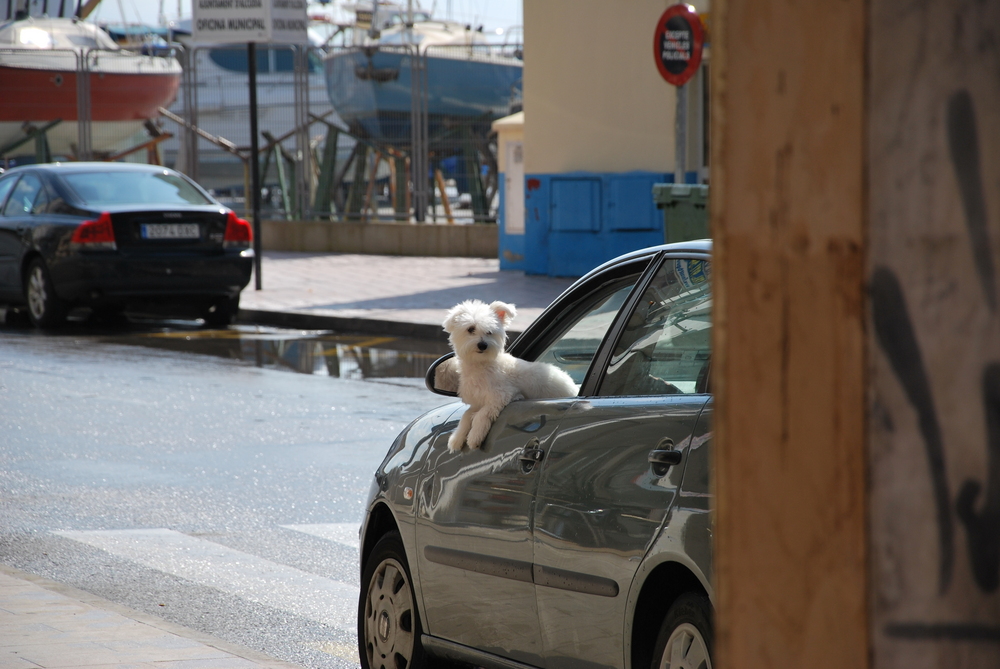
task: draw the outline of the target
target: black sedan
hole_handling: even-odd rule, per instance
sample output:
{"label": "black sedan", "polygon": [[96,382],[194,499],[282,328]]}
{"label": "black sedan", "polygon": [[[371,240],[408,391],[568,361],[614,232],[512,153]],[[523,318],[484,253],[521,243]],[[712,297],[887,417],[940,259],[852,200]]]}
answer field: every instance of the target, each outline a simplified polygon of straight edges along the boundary
{"label": "black sedan", "polygon": [[[361,589],[358,612],[359,654],[363,669],[434,667],[442,657],[481,667],[509,669],[625,668],[640,669],[712,669],[712,501],[709,475],[713,403],[710,391],[711,343],[711,243],[704,239],[637,251],[603,265],[575,283],[509,346],[513,355],[562,367],[581,386],[577,396],[512,402],[500,412],[481,448],[451,452],[447,443],[466,407],[456,402],[423,414],[398,436],[373,479],[362,528]],[[441,394],[453,394],[460,371],[445,356],[428,371],[428,387]]]}
{"label": "black sedan", "polygon": [[228,326],[238,313],[240,292],[250,280],[253,258],[251,226],[181,173],[159,166],[121,163],[80,163],[30,165],[14,168],[0,175],[0,303],[25,307],[34,326],[48,328],[60,325],[74,307],[87,307],[101,314],[118,314],[126,310],[167,316],[203,318],[209,326]]}

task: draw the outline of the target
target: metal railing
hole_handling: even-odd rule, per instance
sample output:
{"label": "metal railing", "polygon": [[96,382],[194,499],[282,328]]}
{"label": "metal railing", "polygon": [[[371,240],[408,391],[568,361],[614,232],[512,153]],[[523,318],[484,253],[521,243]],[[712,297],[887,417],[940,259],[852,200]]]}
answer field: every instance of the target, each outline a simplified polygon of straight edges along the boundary
{"label": "metal railing", "polygon": [[[258,45],[258,117],[263,215],[268,218],[452,223],[495,222],[498,205],[497,151],[491,122],[520,108],[521,74],[519,45],[438,46],[419,51],[414,46],[334,47],[324,51],[310,47]],[[110,56],[97,51],[65,53],[75,64],[75,109],[71,119],[33,107],[19,129],[5,123],[0,138],[0,160],[103,159],[143,160],[175,167],[191,176],[240,213],[248,214],[250,152],[247,53],[245,45],[190,48],[172,44],[157,54],[177,58],[183,68],[177,98],[157,118],[116,122],[94,117],[94,67]],[[14,50],[0,50],[0,56],[9,58]],[[24,99],[40,98],[26,90]]]}

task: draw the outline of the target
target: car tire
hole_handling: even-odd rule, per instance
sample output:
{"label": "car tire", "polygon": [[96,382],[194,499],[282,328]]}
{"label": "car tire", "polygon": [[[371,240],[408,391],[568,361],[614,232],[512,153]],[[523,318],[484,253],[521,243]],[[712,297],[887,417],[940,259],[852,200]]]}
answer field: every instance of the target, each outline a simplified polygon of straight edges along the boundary
{"label": "car tire", "polygon": [[54,328],[64,323],[68,312],[68,304],[56,295],[49,271],[44,262],[39,258],[35,258],[29,265],[25,278],[24,287],[28,316],[34,326],[40,328]]}
{"label": "car tire", "polygon": [[240,297],[238,293],[235,297],[222,298],[209,307],[203,314],[203,318],[207,327],[216,328],[223,328],[228,326],[235,322],[239,309]]}
{"label": "car tire", "polygon": [[358,611],[358,643],[362,669],[386,669],[405,666],[409,669],[421,669],[426,666],[424,652],[420,639],[422,631],[410,574],[400,534],[394,531],[383,536],[375,545],[364,567]]}
{"label": "car tire", "polygon": [[712,649],[713,645],[711,605],[707,597],[699,593],[686,593],[678,598],[669,609],[663,620],[655,645],[651,669],[712,669]]}

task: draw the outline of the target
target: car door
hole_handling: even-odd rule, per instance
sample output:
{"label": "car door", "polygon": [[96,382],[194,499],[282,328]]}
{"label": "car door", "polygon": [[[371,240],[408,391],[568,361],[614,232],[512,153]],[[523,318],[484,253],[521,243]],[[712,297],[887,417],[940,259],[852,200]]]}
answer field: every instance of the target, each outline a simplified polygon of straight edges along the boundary
{"label": "car door", "polygon": [[533,526],[533,571],[544,658],[542,666],[552,669],[575,667],[624,667],[624,620],[628,590],[641,560],[667,518],[682,482],[684,458],[693,440],[697,442],[706,428],[698,418],[711,397],[707,393],[711,329],[710,263],[706,258],[667,257],[618,322],[603,357],[592,371],[591,392],[562,415],[560,429],[549,442],[541,464]]}
{"label": "car door", "polygon": [[17,202],[12,207],[12,215],[7,214],[5,204],[10,193],[20,178],[16,175],[9,175],[5,178],[0,179],[0,297],[7,299],[12,299],[20,297],[20,281],[17,275],[17,269],[22,247],[21,234],[18,228],[19,222]]}
{"label": "car door", "polygon": [[[531,526],[539,456],[557,437],[565,415],[573,409],[577,397],[538,400],[524,400],[511,403],[500,414],[481,448],[452,453],[444,447],[445,439],[440,439],[428,457],[427,475],[419,482],[416,529],[418,570],[421,586],[423,623],[427,634],[535,666],[542,662],[542,649],[533,582]],[[583,380],[615,317],[639,277],[639,269],[580,289],[587,298],[572,302],[552,318],[553,328],[537,336],[549,343],[544,354],[564,361],[564,368],[578,381]]]}

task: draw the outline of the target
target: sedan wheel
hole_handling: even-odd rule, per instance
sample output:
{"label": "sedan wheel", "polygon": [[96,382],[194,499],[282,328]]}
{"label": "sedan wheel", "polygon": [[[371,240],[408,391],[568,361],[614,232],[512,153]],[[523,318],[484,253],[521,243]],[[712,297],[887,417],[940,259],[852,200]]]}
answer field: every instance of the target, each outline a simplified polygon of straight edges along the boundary
{"label": "sedan wheel", "polygon": [[45,328],[55,327],[64,321],[68,310],[66,303],[58,298],[54,290],[47,268],[41,259],[36,258],[29,266],[25,283],[25,296],[28,306],[28,314],[31,321],[36,327]]}
{"label": "sedan wheel", "polygon": [[711,620],[711,605],[704,595],[691,593],[680,596],[669,610],[663,621],[656,643],[652,669],[712,669],[711,650],[712,635]]}
{"label": "sedan wheel", "polygon": [[363,576],[361,599],[359,603],[358,622],[359,650],[363,669],[417,669],[424,666],[423,651],[420,641],[420,625],[403,546],[398,532],[391,532],[379,540],[366,564]]}

